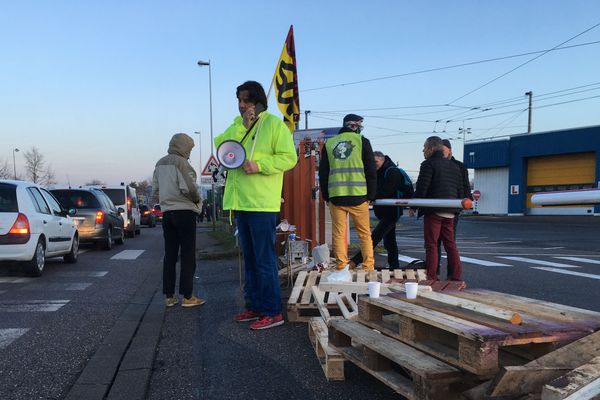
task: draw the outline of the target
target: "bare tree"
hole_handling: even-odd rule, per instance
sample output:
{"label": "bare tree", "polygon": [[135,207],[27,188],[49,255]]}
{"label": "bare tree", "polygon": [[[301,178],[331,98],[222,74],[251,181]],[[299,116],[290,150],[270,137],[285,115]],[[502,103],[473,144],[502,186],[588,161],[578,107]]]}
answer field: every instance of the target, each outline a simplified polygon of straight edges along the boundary
{"label": "bare tree", "polygon": [[0,179],[10,179],[14,178],[13,173],[11,173],[11,169],[7,161],[6,160],[1,164],[0,165]]}
{"label": "bare tree", "polygon": [[33,145],[30,149],[24,152],[26,176],[30,180],[43,186],[47,186],[56,183],[55,174],[51,167],[44,159],[44,155]]}

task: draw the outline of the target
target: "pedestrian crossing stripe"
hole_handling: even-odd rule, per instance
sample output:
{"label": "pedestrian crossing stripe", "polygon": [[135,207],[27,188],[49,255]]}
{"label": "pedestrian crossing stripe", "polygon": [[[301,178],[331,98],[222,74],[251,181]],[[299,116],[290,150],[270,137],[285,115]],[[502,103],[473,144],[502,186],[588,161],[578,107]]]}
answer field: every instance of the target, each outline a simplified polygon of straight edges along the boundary
{"label": "pedestrian crossing stripe", "polygon": [[600,275],[578,272],[556,268],[540,267],[531,267],[534,269],[564,274],[582,277],[600,280]]}
{"label": "pedestrian crossing stripe", "polygon": [[[512,265],[500,263],[489,261],[476,259],[468,257],[460,256],[461,263],[462,262],[468,263],[489,267],[512,267]],[[447,255],[442,257],[447,258]]]}
{"label": "pedestrian crossing stripe", "polygon": [[0,303],[0,312],[51,312],[56,311],[62,307],[70,302],[70,300],[29,300],[31,301],[8,302],[4,302]]}
{"label": "pedestrian crossing stripe", "polygon": [[142,254],[145,250],[125,250],[118,253],[111,257],[111,260],[134,260]]}
{"label": "pedestrian crossing stripe", "polygon": [[37,278],[32,278],[14,277],[0,277],[0,283],[26,283],[36,279]]}
{"label": "pedestrian crossing stripe", "polygon": [[568,264],[558,263],[546,261],[527,258],[523,257],[504,256],[500,256],[497,258],[509,259],[509,260],[525,262],[526,263],[541,265],[552,267],[563,268],[581,268],[578,266]]}
{"label": "pedestrian crossing stripe", "polygon": [[36,290],[62,291],[80,291],[84,290],[92,284],[90,283],[49,283],[41,282],[39,283],[34,283],[26,286],[21,289],[24,290],[32,291]]}
{"label": "pedestrian crossing stripe", "polygon": [[578,262],[593,264],[599,264],[600,266],[600,260],[595,260],[577,257],[554,257],[560,259],[561,259]]}
{"label": "pedestrian crossing stripe", "polygon": [[76,278],[83,277],[102,277],[109,273],[107,272],[109,271],[66,271],[58,273],[57,272],[56,276],[61,277],[78,277]]}
{"label": "pedestrian crossing stripe", "polygon": [[8,328],[4,329],[0,329],[0,349],[5,348],[21,336],[25,334],[29,329],[27,328]]}

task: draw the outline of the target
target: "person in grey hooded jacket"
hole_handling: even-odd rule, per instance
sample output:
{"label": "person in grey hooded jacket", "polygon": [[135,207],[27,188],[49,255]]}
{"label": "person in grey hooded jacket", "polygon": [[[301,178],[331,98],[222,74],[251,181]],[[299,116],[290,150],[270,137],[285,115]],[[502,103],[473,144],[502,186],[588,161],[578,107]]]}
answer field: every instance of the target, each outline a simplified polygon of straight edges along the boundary
{"label": "person in grey hooded jacket", "polygon": [[196,186],[196,173],[188,161],[195,141],[184,132],[173,135],[170,141],[167,155],[162,158],[156,163],[153,175],[153,196],[160,204],[163,215],[163,233],[165,248],[165,254],[163,264],[163,293],[165,294],[167,308],[176,305],[179,301],[175,295],[176,263],[181,248],[179,294],[183,295],[182,307],[193,307],[203,304],[204,300],[197,297],[193,294],[193,279],[195,271],[196,216],[201,213],[200,203],[201,199]]}

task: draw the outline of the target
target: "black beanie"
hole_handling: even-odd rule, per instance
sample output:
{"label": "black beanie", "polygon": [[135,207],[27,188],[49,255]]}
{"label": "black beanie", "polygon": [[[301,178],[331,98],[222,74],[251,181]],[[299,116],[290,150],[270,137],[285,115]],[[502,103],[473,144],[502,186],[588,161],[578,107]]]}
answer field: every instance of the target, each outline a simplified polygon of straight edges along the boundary
{"label": "black beanie", "polygon": [[358,122],[363,120],[363,117],[360,116],[355,114],[348,114],[344,117],[343,122],[344,127],[348,122]]}
{"label": "black beanie", "polygon": [[451,142],[447,139],[443,139],[442,142],[443,146],[445,146],[450,149],[452,149]]}

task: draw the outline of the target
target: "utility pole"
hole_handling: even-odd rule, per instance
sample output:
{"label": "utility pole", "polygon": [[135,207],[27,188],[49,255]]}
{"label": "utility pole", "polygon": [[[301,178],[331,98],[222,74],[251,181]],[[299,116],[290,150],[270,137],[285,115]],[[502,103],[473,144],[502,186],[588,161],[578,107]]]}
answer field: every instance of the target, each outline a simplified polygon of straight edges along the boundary
{"label": "utility pole", "polygon": [[527,133],[531,133],[532,112],[532,95],[533,95],[532,91],[529,91],[524,94],[529,97],[528,114],[528,128]]}
{"label": "utility pole", "polygon": [[305,110],[305,129],[308,129],[308,115],[312,112],[309,110]]}

